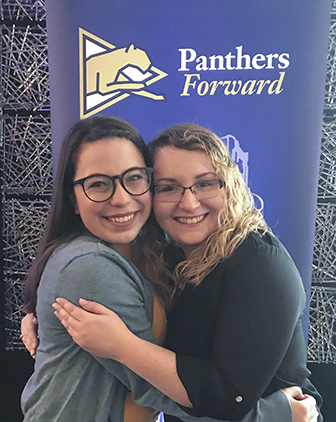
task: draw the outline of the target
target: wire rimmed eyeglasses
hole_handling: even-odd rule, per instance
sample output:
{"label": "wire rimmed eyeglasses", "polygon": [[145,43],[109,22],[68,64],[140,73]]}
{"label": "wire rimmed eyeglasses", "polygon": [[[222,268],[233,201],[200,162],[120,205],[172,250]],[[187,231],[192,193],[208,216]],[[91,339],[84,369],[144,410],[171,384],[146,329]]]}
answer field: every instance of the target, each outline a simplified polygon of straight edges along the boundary
{"label": "wire rimmed eyeglasses", "polygon": [[179,202],[182,198],[186,190],[190,190],[197,200],[210,199],[214,197],[218,194],[219,190],[225,186],[225,182],[220,179],[214,179],[210,180],[203,180],[199,181],[188,187],[184,187],[180,185],[174,184],[162,184],[154,185],[152,189],[155,196],[160,202]]}
{"label": "wire rimmed eyeglasses", "polygon": [[146,193],[150,189],[153,169],[146,167],[133,167],[118,175],[111,176],[104,174],[94,174],[74,181],[72,186],[80,185],[82,186],[84,193],[88,199],[94,202],[104,202],[110,199],[114,195],[116,188],[116,180],[119,180],[120,184],[127,193],[133,196],[140,196]]}

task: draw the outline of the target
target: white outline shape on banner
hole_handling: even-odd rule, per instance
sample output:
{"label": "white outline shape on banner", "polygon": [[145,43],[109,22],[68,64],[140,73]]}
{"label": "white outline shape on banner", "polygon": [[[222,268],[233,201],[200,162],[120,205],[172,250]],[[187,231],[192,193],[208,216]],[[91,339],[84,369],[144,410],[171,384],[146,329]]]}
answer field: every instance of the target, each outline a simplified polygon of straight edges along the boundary
{"label": "white outline shape on banner", "polygon": [[[136,95],[156,100],[164,100],[164,96],[155,94],[147,90],[148,86],[167,76],[168,74],[151,65],[151,62],[144,50],[137,48],[132,44],[127,47],[118,48],[114,45],[105,41],[79,27],[79,56],[80,96],[80,118],[86,118],[132,95]],[[108,69],[108,72],[102,72],[101,68]]]}

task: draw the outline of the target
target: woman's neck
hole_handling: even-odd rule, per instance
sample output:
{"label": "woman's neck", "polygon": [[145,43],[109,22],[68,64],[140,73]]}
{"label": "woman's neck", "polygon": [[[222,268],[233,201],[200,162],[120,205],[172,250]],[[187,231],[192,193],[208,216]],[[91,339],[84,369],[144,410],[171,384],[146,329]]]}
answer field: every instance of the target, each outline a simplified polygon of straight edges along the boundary
{"label": "woman's neck", "polygon": [[186,245],[180,246],[187,260],[196,258],[200,256],[201,256],[201,246],[203,245],[192,246]]}
{"label": "woman's neck", "polygon": [[127,243],[129,244],[123,244],[111,245],[117,252],[125,258],[131,260],[132,260],[132,243]]}
{"label": "woman's neck", "polygon": [[121,255],[125,258],[131,261],[135,266],[139,268],[140,267],[141,257],[141,250],[139,246],[137,241],[133,241],[133,242],[128,244],[122,245],[112,245],[115,250]]}

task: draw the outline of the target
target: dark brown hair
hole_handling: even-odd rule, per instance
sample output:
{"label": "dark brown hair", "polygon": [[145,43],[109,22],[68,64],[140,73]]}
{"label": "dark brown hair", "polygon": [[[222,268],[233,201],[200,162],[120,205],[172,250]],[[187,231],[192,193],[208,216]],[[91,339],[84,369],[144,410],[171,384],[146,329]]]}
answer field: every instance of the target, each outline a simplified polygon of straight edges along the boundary
{"label": "dark brown hair", "polygon": [[53,189],[52,202],[44,234],[40,242],[37,254],[27,278],[24,291],[24,297],[25,303],[23,309],[27,312],[35,312],[37,297],[36,293],[45,264],[54,250],[59,246],[70,241],[78,236],[84,229],[80,216],[75,213],[73,205],[74,198],[73,189],[73,182],[75,174],[78,155],[82,145],[108,138],[123,138],[132,142],[143,156],[146,166],[151,166],[147,148],[140,134],[127,122],[120,118],[100,116],[95,116],[77,122],[70,129],[63,142],[60,154],[56,176]]}

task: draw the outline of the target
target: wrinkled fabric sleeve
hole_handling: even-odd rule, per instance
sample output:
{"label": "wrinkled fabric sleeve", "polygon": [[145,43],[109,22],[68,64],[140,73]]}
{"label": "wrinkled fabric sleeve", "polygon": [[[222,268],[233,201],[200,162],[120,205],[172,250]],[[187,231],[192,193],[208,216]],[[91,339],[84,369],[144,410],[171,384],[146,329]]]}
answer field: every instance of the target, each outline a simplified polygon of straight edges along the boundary
{"label": "wrinkled fabric sleeve", "polygon": [[[237,420],[254,408],[266,390],[285,357],[298,321],[305,305],[305,295],[299,274],[293,262],[284,248],[273,245],[268,245],[250,250],[235,261],[226,277],[228,278],[222,293],[213,349],[213,360],[208,360],[185,356],[177,355],[177,366],[178,374],[187,391],[190,400],[193,405],[192,409],[182,408],[187,412],[195,416],[207,416],[232,420]],[[300,385],[301,379],[292,379],[294,385]]]}
{"label": "wrinkled fabric sleeve", "polygon": [[[63,297],[78,305],[79,298],[96,301],[116,312],[132,332],[142,338],[151,342],[155,342],[151,330],[151,318],[152,306],[146,308],[146,289],[144,289],[144,281],[137,271],[114,255],[99,253],[93,253],[76,258],[63,269],[56,292],[56,297]],[[186,413],[174,402],[150,384],[123,365],[111,359],[95,357],[108,371],[131,390],[135,401],[141,405],[151,407],[162,412],[173,415],[187,422],[210,422],[215,420],[207,417],[194,417]],[[265,399],[261,399],[249,413],[240,419],[241,422],[292,422],[291,408],[288,399],[282,391],[278,391]]]}

